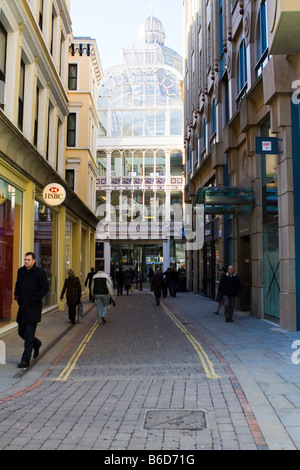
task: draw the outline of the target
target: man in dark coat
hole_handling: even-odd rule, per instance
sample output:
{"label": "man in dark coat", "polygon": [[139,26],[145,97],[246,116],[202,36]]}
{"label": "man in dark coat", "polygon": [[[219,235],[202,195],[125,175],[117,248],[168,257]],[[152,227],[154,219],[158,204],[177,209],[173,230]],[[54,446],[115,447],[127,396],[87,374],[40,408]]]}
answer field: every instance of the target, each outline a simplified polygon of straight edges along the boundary
{"label": "man in dark coat", "polygon": [[19,369],[29,367],[32,351],[34,351],[33,358],[37,357],[42,343],[35,335],[37,324],[41,321],[42,305],[42,299],[49,291],[49,285],[45,271],[36,266],[36,257],[34,253],[30,252],[25,254],[25,263],[23,267],[19,268],[15,288],[14,296],[18,303],[19,307],[17,316],[18,330],[18,334],[24,341],[24,350],[20,364],[18,364]]}
{"label": "man in dark coat", "polygon": [[86,288],[88,284],[89,290],[89,298],[90,302],[93,302],[93,298],[91,294],[91,288],[92,280],[95,274],[95,268],[93,267],[91,267],[91,271],[88,274],[85,282],[85,286]]}
{"label": "man in dark coat", "polygon": [[219,286],[219,292],[223,297],[224,301],[225,317],[225,322],[232,322],[233,320],[232,318],[237,296],[240,296],[242,289],[242,285],[239,277],[234,271],[233,265],[228,267],[228,272],[221,278]]}
{"label": "man in dark coat", "polygon": [[160,303],[161,293],[163,286],[163,274],[161,269],[158,269],[156,273],[154,275],[152,279],[152,285],[156,302],[158,306]]}

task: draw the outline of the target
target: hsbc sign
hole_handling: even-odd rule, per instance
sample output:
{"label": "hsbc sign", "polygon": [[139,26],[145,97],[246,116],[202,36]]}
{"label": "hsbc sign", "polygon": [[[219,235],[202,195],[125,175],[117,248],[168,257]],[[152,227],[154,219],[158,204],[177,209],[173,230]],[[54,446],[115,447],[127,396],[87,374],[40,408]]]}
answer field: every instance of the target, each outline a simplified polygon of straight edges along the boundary
{"label": "hsbc sign", "polygon": [[66,192],[63,186],[60,185],[56,183],[53,183],[46,186],[43,191],[43,198],[46,203],[51,206],[56,206],[61,205],[64,201],[66,197]]}

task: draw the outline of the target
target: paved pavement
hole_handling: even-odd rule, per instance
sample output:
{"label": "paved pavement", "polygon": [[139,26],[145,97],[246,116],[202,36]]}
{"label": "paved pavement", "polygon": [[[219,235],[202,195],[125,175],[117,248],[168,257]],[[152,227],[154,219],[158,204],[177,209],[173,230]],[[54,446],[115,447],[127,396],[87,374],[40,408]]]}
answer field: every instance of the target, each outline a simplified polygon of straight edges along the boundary
{"label": "paved pavement", "polygon": [[117,297],[116,307],[111,307],[107,325],[97,325],[95,305],[84,300],[84,318],[73,327],[68,323],[66,311],[45,314],[36,334],[43,342],[40,355],[26,371],[17,369],[23,345],[15,329],[0,338],[6,344],[6,364],[0,366],[0,450],[35,449],[81,449],[171,451],[224,450],[300,450],[300,354],[293,348],[300,339],[300,333],[288,333],[271,322],[254,318],[246,312],[235,312],[233,323],[225,323],[223,315],[213,315],[217,303],[209,299],[189,293],[178,293],[177,297],[163,299],[161,307],[156,306],[152,293],[146,290],[142,292],[135,290],[132,295]]}

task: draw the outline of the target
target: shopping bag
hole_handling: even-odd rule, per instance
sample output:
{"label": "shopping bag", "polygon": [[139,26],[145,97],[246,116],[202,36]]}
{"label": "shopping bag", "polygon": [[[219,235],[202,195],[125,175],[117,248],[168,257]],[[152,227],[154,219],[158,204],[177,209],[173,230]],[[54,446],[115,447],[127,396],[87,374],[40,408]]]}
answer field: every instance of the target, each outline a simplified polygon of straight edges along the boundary
{"label": "shopping bag", "polygon": [[83,315],[83,304],[80,302],[77,306],[77,316],[79,320],[82,319]]}
{"label": "shopping bag", "polygon": [[134,290],[134,289],[133,285],[131,285],[130,290],[132,293]]}

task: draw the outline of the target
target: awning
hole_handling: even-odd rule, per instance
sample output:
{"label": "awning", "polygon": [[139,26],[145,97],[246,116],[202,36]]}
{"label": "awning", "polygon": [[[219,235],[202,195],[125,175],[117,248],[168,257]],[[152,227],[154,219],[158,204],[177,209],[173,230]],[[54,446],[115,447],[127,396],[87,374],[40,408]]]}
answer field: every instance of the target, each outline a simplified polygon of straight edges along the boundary
{"label": "awning", "polygon": [[216,214],[232,214],[236,213],[236,206],[251,205],[255,204],[255,194],[252,188],[240,187],[202,187],[197,190],[194,202],[194,207],[199,204],[204,205],[204,209],[205,213]]}

